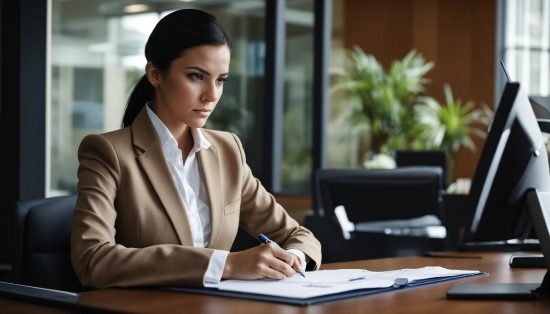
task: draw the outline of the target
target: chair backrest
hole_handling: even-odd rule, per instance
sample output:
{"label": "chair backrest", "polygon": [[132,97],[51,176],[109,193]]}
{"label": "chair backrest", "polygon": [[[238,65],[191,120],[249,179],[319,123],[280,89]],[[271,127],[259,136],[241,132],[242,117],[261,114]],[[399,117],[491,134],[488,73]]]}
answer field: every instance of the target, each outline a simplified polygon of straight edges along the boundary
{"label": "chair backrest", "polygon": [[406,150],[402,151],[396,151],[395,155],[395,159],[397,167],[416,166],[438,166],[442,168],[443,172],[443,179],[444,187],[448,186],[447,185],[447,156],[446,152],[442,150],[426,151],[415,151]]}
{"label": "chair backrest", "polygon": [[443,189],[442,176],[443,176],[441,167],[425,166],[417,166],[383,170],[349,169],[321,169],[316,172],[315,195],[318,204],[322,204],[319,214],[333,216],[335,206],[343,205],[350,221],[354,223],[371,221],[414,218],[426,215],[437,215],[443,222],[442,203],[441,194]]}
{"label": "chair backrest", "polygon": [[76,202],[76,196],[62,196],[58,197],[16,202],[15,208],[15,225],[13,267],[13,279],[15,283],[32,286],[60,290],[77,292],[82,290],[71,263],[70,256],[70,239],[73,213]]}

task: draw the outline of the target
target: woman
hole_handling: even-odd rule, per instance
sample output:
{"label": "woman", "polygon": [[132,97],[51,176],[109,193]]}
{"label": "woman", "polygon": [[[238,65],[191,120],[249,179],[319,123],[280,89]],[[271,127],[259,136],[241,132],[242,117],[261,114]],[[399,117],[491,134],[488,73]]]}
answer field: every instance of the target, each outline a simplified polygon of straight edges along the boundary
{"label": "woman", "polygon": [[[231,278],[242,279],[283,278],[304,270],[318,268],[321,260],[320,245],[311,233],[294,221],[253,176],[246,162],[241,142],[234,134],[201,129],[220,98],[229,70],[231,41],[214,16],[198,10],[178,10],[161,19],[149,37],[145,48],[146,74],[136,85],[129,99],[123,121],[124,128],[113,132],[85,137],[79,147],[78,198],[74,214],[71,244],[71,259],[80,282],[86,287],[99,288],[118,286],[170,285],[201,285]],[[239,225],[253,235],[263,233],[281,246],[261,245],[245,251],[229,253]]]}

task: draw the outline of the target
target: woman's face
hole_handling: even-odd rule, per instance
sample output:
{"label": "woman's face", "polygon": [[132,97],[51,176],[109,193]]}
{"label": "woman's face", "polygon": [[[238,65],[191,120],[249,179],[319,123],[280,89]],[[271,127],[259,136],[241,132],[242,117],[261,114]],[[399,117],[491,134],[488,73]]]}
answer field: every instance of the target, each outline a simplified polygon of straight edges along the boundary
{"label": "woman's face", "polygon": [[159,118],[165,123],[168,128],[181,126],[182,123],[194,128],[202,128],[221,97],[223,90],[223,85],[228,76],[230,57],[230,51],[227,45],[219,46],[205,45],[189,49],[180,57],[173,61],[168,72],[162,75],[152,63],[147,64],[147,72],[149,80],[155,87],[155,98],[153,104],[153,109]]}

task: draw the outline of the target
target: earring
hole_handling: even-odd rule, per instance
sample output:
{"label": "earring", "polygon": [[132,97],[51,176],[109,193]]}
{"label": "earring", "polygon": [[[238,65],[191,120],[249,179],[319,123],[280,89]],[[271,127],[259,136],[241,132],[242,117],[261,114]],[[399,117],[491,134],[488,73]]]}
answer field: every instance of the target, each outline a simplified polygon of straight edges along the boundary
{"label": "earring", "polygon": [[158,83],[154,86],[156,87],[160,87],[160,84]]}

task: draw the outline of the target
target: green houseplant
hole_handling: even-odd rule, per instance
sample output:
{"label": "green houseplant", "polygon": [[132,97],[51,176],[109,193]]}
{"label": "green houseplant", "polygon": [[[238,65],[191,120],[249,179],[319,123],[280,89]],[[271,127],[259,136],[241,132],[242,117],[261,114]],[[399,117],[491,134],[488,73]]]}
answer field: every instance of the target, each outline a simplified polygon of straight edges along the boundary
{"label": "green houseplant", "polygon": [[452,182],[454,166],[454,154],[462,146],[475,151],[472,135],[484,137],[486,127],[492,120],[492,111],[486,106],[475,108],[472,101],[464,103],[459,99],[454,99],[450,86],[445,83],[445,104],[441,104],[435,99],[425,93],[424,86],[428,81],[424,76],[435,64],[428,62],[413,49],[401,60],[397,60],[392,63],[390,69],[386,72],[374,56],[366,54],[356,46],[354,51],[348,53],[346,66],[334,71],[341,80],[333,86],[332,91],[342,91],[349,102],[345,117],[347,121],[356,124],[366,121],[370,128],[371,144],[371,155],[405,149],[420,150],[445,150],[448,157],[448,183]]}
{"label": "green houseplant", "polygon": [[416,138],[415,146],[421,149],[444,150],[447,154],[449,171],[447,181],[453,182],[454,158],[454,154],[462,146],[474,152],[476,148],[471,135],[475,135],[485,139],[486,133],[485,128],[491,123],[494,115],[492,111],[484,104],[481,109],[474,107],[474,103],[471,101],[464,103],[459,99],[454,99],[450,85],[444,84],[445,104],[441,105],[438,101],[430,97],[419,97],[420,103],[414,106],[414,115],[415,125],[412,131]]}
{"label": "green houseplant", "polygon": [[423,57],[414,50],[410,52],[401,60],[394,61],[387,73],[374,56],[365,54],[359,47],[355,47],[354,51],[349,53],[345,67],[334,71],[340,78],[339,82],[333,86],[332,91],[343,91],[351,103],[347,115],[348,120],[356,122],[365,118],[369,124],[372,139],[371,148],[374,153],[386,153],[391,149],[405,148],[410,140],[410,130],[414,124],[411,108],[418,103],[419,98],[424,92],[424,84],[429,81],[423,76],[433,67],[433,62],[426,62]]}

